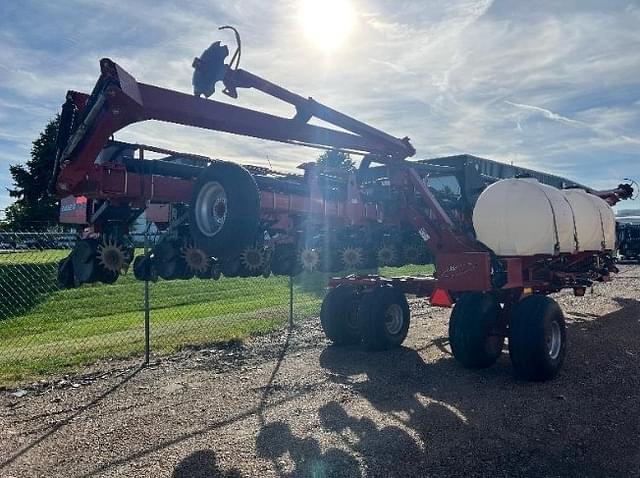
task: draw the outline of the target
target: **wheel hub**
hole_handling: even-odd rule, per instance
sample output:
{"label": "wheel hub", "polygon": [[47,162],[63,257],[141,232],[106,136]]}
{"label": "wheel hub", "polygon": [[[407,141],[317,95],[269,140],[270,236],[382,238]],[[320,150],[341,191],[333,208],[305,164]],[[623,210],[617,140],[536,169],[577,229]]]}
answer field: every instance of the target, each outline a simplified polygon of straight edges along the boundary
{"label": "wheel hub", "polygon": [[550,331],[546,338],[546,341],[548,353],[551,359],[555,360],[559,356],[562,344],[562,337],[561,333],[560,326],[557,322],[553,321],[551,325]]}
{"label": "wheel hub", "polygon": [[195,207],[195,214],[196,224],[199,230],[206,236],[211,237],[217,234],[222,228],[226,220],[228,211],[226,190],[216,181],[210,181],[202,187],[197,197]]}
{"label": "wheel hub", "polygon": [[399,333],[402,329],[403,323],[403,312],[402,307],[398,304],[391,304],[387,309],[385,316],[385,327],[387,331],[390,335],[395,335]]}

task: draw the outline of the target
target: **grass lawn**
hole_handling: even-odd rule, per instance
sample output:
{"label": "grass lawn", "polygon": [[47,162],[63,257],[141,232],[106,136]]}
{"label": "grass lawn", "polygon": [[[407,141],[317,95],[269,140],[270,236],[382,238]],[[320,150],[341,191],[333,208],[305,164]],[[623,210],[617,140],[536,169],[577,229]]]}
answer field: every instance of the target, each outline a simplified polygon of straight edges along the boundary
{"label": "grass lawn", "polygon": [[[55,279],[58,259],[66,256],[67,251],[41,251],[0,255],[0,385],[14,383],[85,364],[107,357],[120,358],[142,354],[144,346],[144,315],[143,310],[144,284],[135,280],[131,274],[123,276],[113,285],[95,284],[69,290],[57,290]],[[160,281],[150,285],[152,351],[168,353],[190,345],[225,342],[271,331],[283,326],[288,321],[289,301],[288,277],[223,279],[217,281],[196,280]],[[296,318],[317,315],[329,274],[303,274],[295,279],[294,306]],[[431,266],[407,266],[400,268],[384,268],[381,273],[387,275],[411,275],[431,273]]]}

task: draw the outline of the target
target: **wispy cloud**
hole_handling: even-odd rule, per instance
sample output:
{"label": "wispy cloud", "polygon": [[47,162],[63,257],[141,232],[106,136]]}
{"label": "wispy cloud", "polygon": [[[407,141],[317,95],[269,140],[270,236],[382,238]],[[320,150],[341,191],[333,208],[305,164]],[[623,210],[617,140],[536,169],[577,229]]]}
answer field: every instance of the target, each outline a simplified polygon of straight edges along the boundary
{"label": "wispy cloud", "polygon": [[515,107],[530,111],[536,113],[540,113],[545,117],[551,120],[566,124],[579,126],[584,127],[588,127],[588,125],[579,121],[566,117],[547,109],[540,107],[536,106],[517,103],[507,100],[505,100],[505,103]]}
{"label": "wispy cloud", "polygon": [[[235,24],[243,34],[243,67],[305,95],[309,95],[398,136],[410,135],[421,157],[467,152],[566,175],[596,187],[617,183],[624,176],[639,176],[640,86],[640,8],[626,2],[586,2],[577,0],[529,2],[462,0],[352,1],[360,17],[345,47],[328,55],[307,43],[297,17],[298,1],[223,0],[215,2],[200,0],[184,4],[168,1],[121,2],[77,0],[63,6],[31,0],[0,8],[0,151],[0,177],[9,162],[28,155],[29,143],[56,112],[67,89],[91,90],[98,73],[98,58],[109,55],[142,81],[189,92],[192,58],[216,38],[231,38],[215,30],[221,24]],[[316,156],[311,150],[165,124],[150,123],[132,126],[117,136],[122,139],[136,140],[248,163],[259,163],[290,170]],[[240,104],[282,114],[290,114],[290,109],[252,92],[241,92]],[[0,195],[0,209],[8,200]]]}

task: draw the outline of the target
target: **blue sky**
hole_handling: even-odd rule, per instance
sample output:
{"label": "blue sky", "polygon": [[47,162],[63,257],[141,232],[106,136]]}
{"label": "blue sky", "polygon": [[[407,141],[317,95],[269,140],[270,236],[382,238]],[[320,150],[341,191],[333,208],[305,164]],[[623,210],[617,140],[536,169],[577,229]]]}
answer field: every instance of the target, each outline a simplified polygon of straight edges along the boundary
{"label": "blue sky", "polygon": [[[609,188],[629,176],[640,179],[640,1],[582,0],[545,1],[479,0],[350,1],[355,17],[352,29],[339,49],[328,51],[308,39],[299,15],[301,1],[215,0],[186,2],[93,0],[49,1],[4,0],[0,4],[0,181],[0,210],[10,202],[5,188],[11,185],[7,166],[27,160],[32,141],[59,109],[67,89],[90,91],[99,73],[98,60],[106,55],[119,63],[140,81],[190,92],[191,60],[215,39],[231,40],[228,34],[216,31],[221,24],[237,25],[243,36],[243,67],[297,92],[312,97],[398,136],[410,136],[421,158],[460,153],[468,153],[567,176],[595,188]],[[312,150],[164,124],[138,124],[118,134],[117,139],[132,140],[252,164],[262,164],[290,170],[318,155]],[[284,114],[289,110],[250,92],[242,95],[239,103]],[[640,207],[638,200],[623,207]]]}

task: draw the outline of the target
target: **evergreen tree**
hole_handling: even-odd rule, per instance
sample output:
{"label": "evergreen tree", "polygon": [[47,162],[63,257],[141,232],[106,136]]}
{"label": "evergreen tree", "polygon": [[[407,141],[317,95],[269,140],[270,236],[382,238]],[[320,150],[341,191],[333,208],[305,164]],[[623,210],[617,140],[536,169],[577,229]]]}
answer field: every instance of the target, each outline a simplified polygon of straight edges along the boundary
{"label": "evergreen tree", "polygon": [[57,198],[49,194],[47,190],[52,174],[56,151],[55,143],[59,118],[57,117],[48,123],[37,139],[32,143],[31,157],[25,164],[11,165],[10,170],[14,185],[13,189],[9,189],[10,196],[16,198],[15,202],[6,209],[6,225],[15,230],[23,229],[28,230],[42,230],[56,223],[58,218],[59,202]]}
{"label": "evergreen tree", "polygon": [[316,162],[320,168],[335,169],[341,169],[347,171],[351,171],[355,168],[355,164],[348,153],[335,150],[327,150],[319,156]]}

